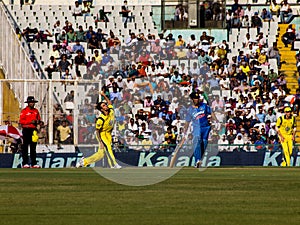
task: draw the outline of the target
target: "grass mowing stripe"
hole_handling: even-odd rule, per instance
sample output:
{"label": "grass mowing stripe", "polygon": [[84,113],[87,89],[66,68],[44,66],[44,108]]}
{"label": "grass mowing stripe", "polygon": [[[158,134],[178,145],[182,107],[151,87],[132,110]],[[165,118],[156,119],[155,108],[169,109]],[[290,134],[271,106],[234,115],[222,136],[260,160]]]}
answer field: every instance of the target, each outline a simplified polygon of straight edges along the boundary
{"label": "grass mowing stripe", "polygon": [[216,224],[227,225],[241,224],[245,225],[256,224],[268,225],[285,224],[299,224],[300,218],[300,198],[298,194],[300,185],[298,168],[210,168],[203,172],[190,168],[184,168],[173,177],[161,183],[155,185],[142,187],[132,187],[116,184],[101,177],[91,169],[84,168],[79,170],[71,169],[46,169],[36,170],[6,169],[0,170],[0,206],[1,224],[32,224],[32,220],[37,224],[102,224],[153,224]]}

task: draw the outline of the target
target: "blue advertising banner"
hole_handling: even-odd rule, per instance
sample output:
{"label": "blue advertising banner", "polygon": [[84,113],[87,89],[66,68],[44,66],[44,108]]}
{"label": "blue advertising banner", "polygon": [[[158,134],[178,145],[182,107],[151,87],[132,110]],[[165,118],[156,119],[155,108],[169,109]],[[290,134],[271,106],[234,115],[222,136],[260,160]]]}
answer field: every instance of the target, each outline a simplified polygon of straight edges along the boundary
{"label": "blue advertising banner", "polygon": [[[203,158],[203,166],[206,167],[233,166],[279,166],[282,160],[282,156],[281,152],[239,152],[220,152],[216,155],[205,154]],[[172,157],[172,152],[147,152],[129,151],[127,152],[116,152],[115,155],[118,161],[121,165],[125,166],[152,167],[168,167]],[[92,154],[94,150],[87,148],[81,149],[82,153],[45,153],[37,154],[37,163],[43,168],[59,168],[74,167],[83,155],[87,156]],[[0,168],[21,168],[22,162],[22,158],[20,154],[0,154]],[[194,165],[194,158],[183,152],[179,152],[174,166],[190,166]],[[294,153],[291,159],[291,166],[300,166],[300,152]],[[96,166],[107,167],[107,163],[105,159],[90,166],[92,167]]]}

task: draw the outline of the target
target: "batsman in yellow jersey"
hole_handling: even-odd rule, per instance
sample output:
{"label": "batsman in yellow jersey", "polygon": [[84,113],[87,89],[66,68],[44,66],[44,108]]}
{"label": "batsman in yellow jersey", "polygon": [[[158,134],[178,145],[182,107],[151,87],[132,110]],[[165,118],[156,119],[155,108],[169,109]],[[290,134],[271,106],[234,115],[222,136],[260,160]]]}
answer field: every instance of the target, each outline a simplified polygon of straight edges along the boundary
{"label": "batsman in yellow jersey", "polygon": [[281,116],[277,119],[276,125],[276,129],[278,133],[279,137],[283,150],[283,160],[281,164],[281,166],[290,166],[290,161],[292,153],[293,147],[293,142],[295,141],[296,127],[296,123],[295,118],[292,114],[292,111],[290,107],[285,107],[284,111],[285,115]]}
{"label": "batsman in yellow jersey", "polygon": [[116,161],[115,157],[112,150],[112,137],[111,133],[114,127],[115,119],[114,110],[111,102],[102,90],[100,95],[103,96],[106,102],[99,102],[96,107],[101,113],[96,122],[96,137],[99,143],[99,147],[97,152],[91,156],[87,158],[81,158],[80,162],[75,166],[78,167],[87,166],[102,159],[106,155],[109,164],[111,168],[120,169],[121,167]]}

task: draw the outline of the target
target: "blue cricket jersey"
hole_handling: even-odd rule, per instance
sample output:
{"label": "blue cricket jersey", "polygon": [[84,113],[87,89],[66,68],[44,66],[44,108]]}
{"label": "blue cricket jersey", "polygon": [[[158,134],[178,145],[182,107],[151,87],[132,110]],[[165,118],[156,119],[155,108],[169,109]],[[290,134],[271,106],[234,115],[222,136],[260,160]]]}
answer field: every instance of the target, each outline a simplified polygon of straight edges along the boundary
{"label": "blue cricket jersey", "polygon": [[192,122],[193,131],[193,135],[200,135],[201,127],[207,127],[211,125],[208,123],[208,119],[207,116],[211,114],[211,109],[208,105],[204,103],[200,103],[200,105],[196,108],[192,106],[188,108],[186,119],[187,122]]}

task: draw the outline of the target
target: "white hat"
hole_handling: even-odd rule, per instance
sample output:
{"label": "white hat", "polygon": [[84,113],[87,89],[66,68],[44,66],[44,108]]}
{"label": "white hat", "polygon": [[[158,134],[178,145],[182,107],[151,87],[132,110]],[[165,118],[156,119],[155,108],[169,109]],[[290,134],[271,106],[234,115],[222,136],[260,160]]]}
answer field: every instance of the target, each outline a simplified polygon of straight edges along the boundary
{"label": "white hat", "polygon": [[261,50],[261,53],[265,53],[266,52],[263,48],[263,50]]}
{"label": "white hat", "polygon": [[257,75],[253,75],[252,79],[257,79],[259,77]]}
{"label": "white hat", "polygon": [[251,103],[247,103],[246,106],[246,108],[251,108],[252,104]]}
{"label": "white hat", "polygon": [[202,87],[198,87],[197,90],[200,90],[198,91],[203,92],[203,88]]}
{"label": "white hat", "polygon": [[231,107],[231,104],[230,103],[226,103],[225,105],[226,109],[227,107]]}
{"label": "white hat", "polygon": [[122,76],[119,75],[117,78],[118,79],[122,79]]}
{"label": "white hat", "polygon": [[255,79],[254,84],[257,83],[261,84],[262,83],[258,80],[256,80]]}
{"label": "white hat", "polygon": [[115,76],[111,75],[107,78],[110,79],[114,79],[114,77]]}
{"label": "white hat", "polygon": [[242,103],[236,103],[236,108],[239,109],[242,105]]}
{"label": "white hat", "polygon": [[288,29],[287,32],[293,32],[293,30],[292,29]]}
{"label": "white hat", "polygon": [[144,139],[148,138],[147,139],[151,137],[149,136],[151,135],[145,134],[143,135]]}
{"label": "white hat", "polygon": [[199,99],[203,100],[205,98],[203,97],[205,96],[201,95],[200,94]]}
{"label": "white hat", "polygon": [[237,137],[239,136],[243,137],[243,136],[240,132],[239,134],[238,132]]}
{"label": "white hat", "polygon": [[226,109],[225,112],[231,112],[232,114],[232,110],[230,109]]}
{"label": "white hat", "polygon": [[230,119],[226,122],[230,123],[229,122],[235,123],[236,122],[232,119]]}

